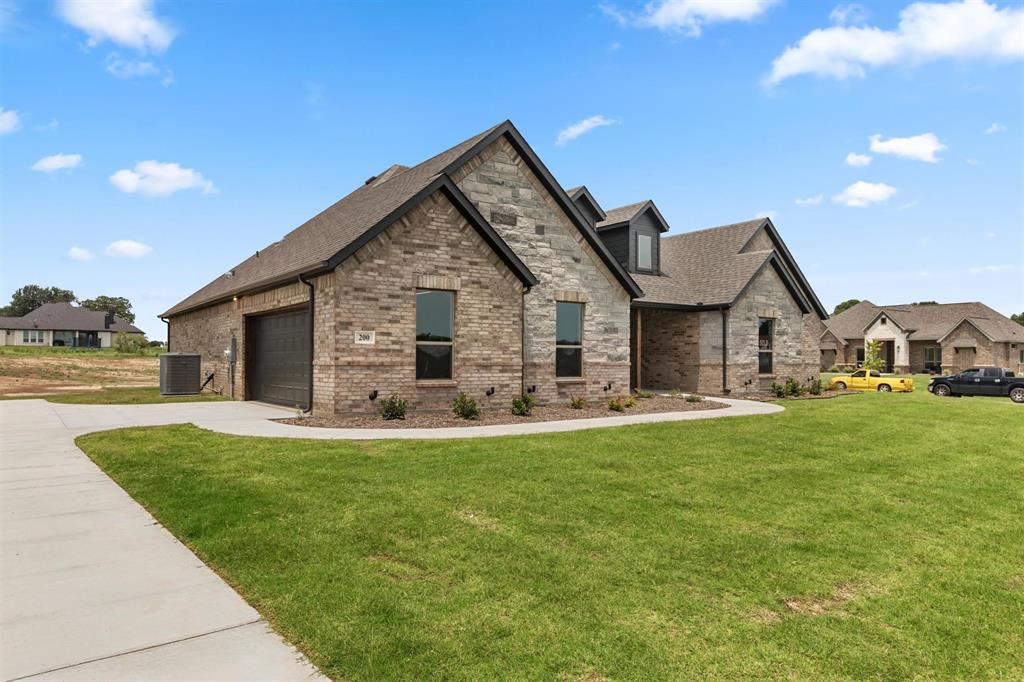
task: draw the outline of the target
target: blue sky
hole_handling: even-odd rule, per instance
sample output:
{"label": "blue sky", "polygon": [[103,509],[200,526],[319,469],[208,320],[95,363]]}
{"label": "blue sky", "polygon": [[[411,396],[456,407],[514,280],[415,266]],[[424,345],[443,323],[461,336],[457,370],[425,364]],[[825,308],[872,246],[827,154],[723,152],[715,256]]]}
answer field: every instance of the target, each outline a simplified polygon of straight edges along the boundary
{"label": "blue sky", "polygon": [[161,312],[253,252],[278,238],[393,163],[415,163],[506,118],[512,119],[565,187],[586,183],[605,208],[652,197],[677,233],[770,214],[826,307],[853,296],[884,303],[981,300],[1007,314],[1024,309],[1024,6],[1001,2],[831,4],[758,0],[549,3],[124,2],[120,4],[0,1],[0,220],[2,224],[0,298],[27,282],[71,288],[81,297],[126,295],[134,302],[140,326],[154,338],[164,338]]}

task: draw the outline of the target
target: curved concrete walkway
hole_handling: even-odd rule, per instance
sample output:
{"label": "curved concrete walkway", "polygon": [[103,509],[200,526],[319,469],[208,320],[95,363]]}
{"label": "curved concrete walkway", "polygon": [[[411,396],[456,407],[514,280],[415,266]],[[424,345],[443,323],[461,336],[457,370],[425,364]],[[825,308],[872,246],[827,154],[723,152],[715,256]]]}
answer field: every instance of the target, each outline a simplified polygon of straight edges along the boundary
{"label": "curved concrete walkway", "polygon": [[226,434],[315,439],[384,439],[463,438],[549,433],[638,424],[764,414],[782,411],[781,406],[722,398],[730,407],[716,410],[630,415],[580,420],[430,429],[338,429],[305,427],[269,421],[294,415],[294,411],[257,403],[219,402],[121,406],[56,404],[37,399],[0,402],[0,680],[184,680],[301,680],[319,678],[318,671],[268,627],[259,614],[96,466],[73,442],[78,435],[123,427],[188,423]]}

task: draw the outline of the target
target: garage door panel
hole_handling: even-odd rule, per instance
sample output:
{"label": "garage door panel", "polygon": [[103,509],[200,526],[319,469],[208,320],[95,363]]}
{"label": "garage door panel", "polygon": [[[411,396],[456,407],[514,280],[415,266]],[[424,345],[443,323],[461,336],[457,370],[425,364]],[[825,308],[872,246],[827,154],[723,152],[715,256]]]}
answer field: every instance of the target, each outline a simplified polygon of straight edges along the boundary
{"label": "garage door panel", "polygon": [[293,406],[308,406],[310,372],[308,311],[304,310],[249,318],[247,323],[250,345],[247,364],[249,395],[251,399]]}

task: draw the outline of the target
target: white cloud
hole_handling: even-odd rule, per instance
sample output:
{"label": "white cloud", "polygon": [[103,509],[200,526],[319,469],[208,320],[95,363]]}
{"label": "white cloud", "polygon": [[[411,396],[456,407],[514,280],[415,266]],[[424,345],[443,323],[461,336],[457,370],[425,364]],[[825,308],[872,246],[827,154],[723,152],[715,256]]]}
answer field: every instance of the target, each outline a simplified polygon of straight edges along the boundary
{"label": "white cloud", "polygon": [[89,261],[93,258],[93,254],[87,249],[76,246],[72,246],[68,251],[67,256],[70,260],[81,262]]}
{"label": "white cloud", "polygon": [[51,131],[55,130],[59,127],[59,123],[57,119],[53,118],[47,123],[35,126],[34,130],[41,132]]}
{"label": "white cloud", "polygon": [[162,52],[167,49],[176,35],[168,20],[154,16],[151,0],[110,0],[103,2],[92,0],[59,0],[58,13],[63,20],[87,34],[89,47],[93,47],[106,40],[144,52]]}
{"label": "white cloud", "polygon": [[108,256],[115,257],[140,258],[146,255],[152,251],[152,247],[148,245],[132,240],[116,240],[105,247],[104,251]]}
{"label": "white cloud", "polygon": [[988,265],[972,267],[968,268],[969,273],[974,274],[980,274],[993,273],[1008,272],[1016,270],[1017,266],[1006,264],[1000,264],[998,265],[994,264],[992,265]]}
{"label": "white cloud", "polygon": [[1006,130],[1006,126],[1002,124],[997,122],[993,122],[984,132],[987,134],[994,134],[1002,132]]}
{"label": "white cloud", "polygon": [[873,158],[869,155],[864,155],[851,152],[846,155],[845,162],[848,166],[861,167],[869,165]]}
{"label": "white cloud", "polygon": [[11,133],[20,129],[21,124],[19,114],[14,110],[7,110],[0,106],[0,135]]}
{"label": "white cloud", "polygon": [[612,125],[619,122],[602,115],[595,115],[570,125],[559,132],[555,144],[558,146],[563,146],[568,142],[575,139],[592,130],[599,127]]}
{"label": "white cloud", "polygon": [[774,222],[775,222],[777,214],[777,210],[758,211],[754,216],[755,219],[763,218],[767,218]]}
{"label": "white cloud", "polygon": [[71,169],[80,165],[82,161],[82,156],[78,154],[65,154],[60,153],[39,159],[31,168],[36,171],[51,173],[58,170]]}
{"label": "white cloud", "polygon": [[625,13],[612,4],[607,3],[599,5],[602,12],[622,26],[653,27],[663,31],[679,34],[689,37],[699,37],[705,24],[735,21],[750,21],[761,15],[773,5],[777,4],[778,0],[655,0],[646,4],[641,14]]}
{"label": "white cloud", "polygon": [[978,160],[974,158],[968,158],[967,157],[966,162],[968,165],[975,166],[979,164]]}
{"label": "white cloud", "polygon": [[787,78],[803,74],[812,74],[840,79],[863,78],[868,68],[897,64],[911,66],[941,59],[977,59],[1012,60],[1024,57],[1024,8],[999,8],[982,0],[964,0],[950,3],[916,2],[901,10],[898,26],[894,31],[870,26],[836,26],[811,31],[794,45],[789,46],[772,63],[771,73],[764,80],[764,85],[773,86]]}
{"label": "white cloud", "polygon": [[838,25],[862,24],[868,19],[869,13],[867,9],[861,5],[856,3],[837,5],[830,13],[829,17],[832,22]]}
{"label": "white cloud", "polygon": [[889,199],[897,192],[896,188],[890,186],[884,183],[873,183],[862,181],[857,181],[838,194],[832,197],[832,201],[850,207],[865,207],[873,203],[883,202]]}
{"label": "white cloud", "polygon": [[106,59],[106,71],[117,78],[126,79],[141,77],[161,77],[161,85],[168,86],[174,82],[174,77],[172,71],[160,67],[150,61],[125,59],[116,53],[109,53]]}
{"label": "white cloud", "polygon": [[824,198],[824,194],[817,194],[817,195],[805,198],[799,198],[795,199],[795,204],[803,206],[813,205],[817,205],[821,204]]}
{"label": "white cloud", "polygon": [[996,237],[996,233],[992,231],[989,231],[985,233],[986,237],[991,239]]}
{"label": "white cloud", "polygon": [[918,206],[920,202],[916,200],[913,200],[906,202],[899,206],[897,210],[906,210]]}
{"label": "white cloud", "polygon": [[167,196],[181,190],[197,188],[205,194],[216,192],[213,182],[207,180],[196,170],[182,167],[176,163],[163,163],[152,160],[138,162],[133,170],[125,169],[119,170],[110,177],[110,182],[122,192],[131,193],[139,193],[149,196]]}
{"label": "white cloud", "polygon": [[904,138],[890,138],[884,141],[881,135],[873,135],[869,138],[871,151],[880,154],[889,154],[904,158],[919,160],[924,162],[935,163],[940,160],[936,157],[937,153],[947,148],[932,132]]}

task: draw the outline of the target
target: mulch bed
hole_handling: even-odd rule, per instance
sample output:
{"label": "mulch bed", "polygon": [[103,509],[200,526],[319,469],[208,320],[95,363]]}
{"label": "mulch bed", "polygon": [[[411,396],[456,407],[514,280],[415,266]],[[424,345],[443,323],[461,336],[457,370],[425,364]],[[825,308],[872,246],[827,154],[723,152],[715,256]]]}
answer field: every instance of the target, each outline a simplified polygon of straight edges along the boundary
{"label": "mulch bed", "polygon": [[574,409],[565,404],[538,405],[534,407],[531,415],[526,417],[511,415],[510,408],[501,410],[481,410],[480,418],[476,420],[461,419],[450,412],[409,412],[404,420],[384,420],[377,414],[358,416],[312,417],[289,418],[276,420],[283,423],[313,427],[346,428],[432,428],[511,424],[610,417],[637,414],[707,410],[726,408],[725,404],[706,399],[699,402],[687,402],[683,396],[656,396],[651,398],[637,398],[635,406],[622,412],[613,411],[608,408],[607,401],[593,401],[581,409]]}
{"label": "mulch bed", "polygon": [[763,402],[773,402],[797,400],[815,400],[836,398],[845,395],[852,395],[862,393],[862,391],[844,390],[846,391],[834,390],[829,390],[817,395],[808,393],[795,397],[791,396],[780,398],[770,394],[752,395],[746,395],[742,398],[752,400]]}

